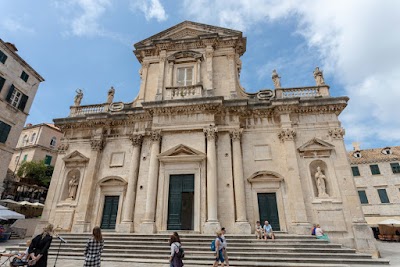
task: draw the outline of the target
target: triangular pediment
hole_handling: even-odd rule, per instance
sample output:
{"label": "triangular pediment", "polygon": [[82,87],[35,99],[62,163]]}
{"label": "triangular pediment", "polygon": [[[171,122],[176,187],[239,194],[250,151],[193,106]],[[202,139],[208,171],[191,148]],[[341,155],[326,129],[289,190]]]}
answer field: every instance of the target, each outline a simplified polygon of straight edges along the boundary
{"label": "triangular pediment", "polygon": [[182,144],[180,144],[164,152],[159,154],[158,157],[161,161],[174,161],[178,160],[183,161],[194,161],[203,160],[206,156],[206,154],[193,148],[187,146]]}
{"label": "triangular pediment", "polygon": [[327,142],[317,138],[313,138],[298,148],[298,150],[302,156],[307,157],[324,157],[329,156],[331,151],[333,150],[335,146]]}
{"label": "triangular pediment", "polygon": [[75,151],[71,153],[63,158],[64,162],[69,162],[67,163],[75,162],[79,163],[80,162],[85,162],[89,161],[89,158],[88,158],[82,154],[78,151]]}
{"label": "triangular pediment", "polygon": [[198,38],[202,36],[213,36],[213,35],[221,37],[236,36],[241,36],[242,32],[226,28],[188,21],[183,22],[178,24],[161,32],[150,37],[135,44],[135,47],[142,46],[147,46],[154,42],[159,42],[165,40],[177,40],[194,38]]}

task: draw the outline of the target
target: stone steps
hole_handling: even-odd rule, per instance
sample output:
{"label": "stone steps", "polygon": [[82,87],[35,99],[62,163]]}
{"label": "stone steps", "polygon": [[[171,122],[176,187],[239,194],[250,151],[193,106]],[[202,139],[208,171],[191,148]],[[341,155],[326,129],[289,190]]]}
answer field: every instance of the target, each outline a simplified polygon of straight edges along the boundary
{"label": "stone steps", "polygon": [[[311,236],[292,235],[285,233],[276,233],[277,240],[256,240],[254,236],[248,235],[227,235],[230,266],[329,266],[345,266],[349,264],[374,266],[382,264],[388,264],[388,261],[380,259],[372,259],[370,255],[357,253],[354,249],[343,248],[338,244],[333,244],[323,240],[318,240]],[[169,235],[165,234],[144,235],[138,234],[121,234],[104,232],[105,246],[102,255],[102,260],[113,261],[123,261],[149,263],[166,263],[169,257],[170,249],[168,245]],[[216,238],[212,235],[181,234],[181,239],[185,252],[185,266],[211,266],[213,262],[213,253],[210,249],[210,242]],[[68,243],[62,244],[59,253],[60,258],[83,259],[83,251],[90,234],[71,234],[60,234]],[[54,239],[48,254],[53,257],[57,254],[60,242],[58,239]]]}

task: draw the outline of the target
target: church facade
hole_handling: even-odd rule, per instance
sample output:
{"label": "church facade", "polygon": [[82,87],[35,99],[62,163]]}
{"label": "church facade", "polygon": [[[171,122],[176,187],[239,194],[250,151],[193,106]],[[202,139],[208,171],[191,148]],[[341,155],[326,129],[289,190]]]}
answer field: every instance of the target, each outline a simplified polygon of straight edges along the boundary
{"label": "church facade", "polygon": [[246,38],[238,31],[186,21],[135,44],[135,54],[140,63],[141,86],[138,96],[131,103],[113,102],[114,88],[110,89],[107,103],[87,106],[79,106],[83,95],[79,91],[69,117],[54,120],[64,133],[53,176],[39,228],[49,222],[61,231],[78,233],[89,232],[95,226],[123,233],[160,233],[168,231],[189,231],[195,233],[213,233],[222,226],[227,228],[230,234],[252,234],[256,220],[268,220],[275,230],[298,234],[308,234],[313,223],[320,223],[332,240],[362,251],[375,252],[376,248],[371,232],[366,223],[351,172],[343,139],[344,134],[338,116],[347,105],[348,97],[331,97],[320,70],[313,71],[316,85],[296,88],[281,88],[279,75],[273,71],[274,90],[261,90],[256,93],[247,93],[240,85],[241,57],[246,49]]}

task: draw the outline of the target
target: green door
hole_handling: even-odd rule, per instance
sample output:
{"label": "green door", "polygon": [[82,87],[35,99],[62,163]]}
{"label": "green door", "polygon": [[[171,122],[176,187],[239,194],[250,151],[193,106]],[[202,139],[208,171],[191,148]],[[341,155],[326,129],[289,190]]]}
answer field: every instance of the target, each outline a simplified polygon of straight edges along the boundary
{"label": "green door", "polygon": [[190,174],[191,175],[171,175],[170,178],[169,194],[168,207],[168,217],[167,230],[193,230],[194,194],[194,175]]}
{"label": "green door", "polygon": [[261,225],[265,225],[264,224],[265,221],[269,221],[274,231],[280,231],[280,228],[278,212],[276,198],[276,193],[257,193],[259,209],[260,219]]}
{"label": "green door", "polygon": [[119,202],[119,196],[105,196],[104,206],[102,220],[101,225],[101,229],[115,229]]}

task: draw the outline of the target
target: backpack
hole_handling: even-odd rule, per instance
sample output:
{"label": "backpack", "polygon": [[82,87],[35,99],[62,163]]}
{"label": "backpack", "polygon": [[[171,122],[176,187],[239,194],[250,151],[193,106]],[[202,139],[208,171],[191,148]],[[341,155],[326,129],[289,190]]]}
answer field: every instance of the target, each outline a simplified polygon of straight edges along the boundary
{"label": "backpack", "polygon": [[[211,242],[210,249],[211,247],[211,251],[215,251],[216,249],[215,239]],[[221,243],[223,242],[221,238],[218,237]]]}
{"label": "backpack", "polygon": [[178,258],[183,259],[185,257],[185,253],[184,250],[180,244],[179,246],[177,246],[179,250],[176,254]]}

